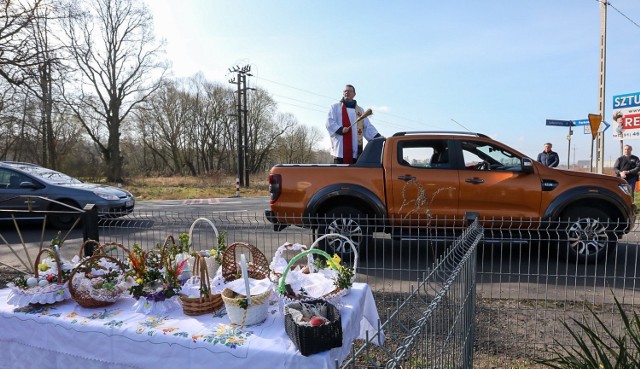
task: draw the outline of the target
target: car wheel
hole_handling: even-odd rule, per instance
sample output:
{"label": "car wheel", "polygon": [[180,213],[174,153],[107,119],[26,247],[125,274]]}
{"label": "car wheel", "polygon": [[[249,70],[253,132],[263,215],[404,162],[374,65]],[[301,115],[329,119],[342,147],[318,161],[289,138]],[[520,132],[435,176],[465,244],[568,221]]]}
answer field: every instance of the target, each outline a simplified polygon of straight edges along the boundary
{"label": "car wheel", "polygon": [[564,235],[564,239],[560,242],[561,247],[560,253],[569,260],[581,263],[591,263],[605,258],[606,254],[614,250],[617,244],[617,237],[609,225],[610,217],[604,212],[598,209],[586,207],[576,207],[569,209],[562,214],[561,219],[561,230],[560,235]]}
{"label": "car wheel", "polygon": [[[321,220],[321,224],[318,230],[318,237],[333,233],[339,234],[345,237],[351,241],[355,247],[360,257],[364,255],[369,240],[367,219],[364,213],[357,209],[347,206],[341,206],[332,209],[326,213],[326,218]],[[331,255],[336,254],[340,255],[344,259],[351,260],[354,254],[353,249],[348,241],[341,237],[333,237],[329,236],[321,240],[318,246]]]}
{"label": "car wheel", "polygon": [[[75,222],[81,215],[80,213],[61,213],[57,214],[53,213],[48,215],[48,221],[51,226],[56,229],[62,229],[69,230]],[[62,205],[57,204],[53,203],[49,210],[54,211],[70,211],[70,209]],[[79,208],[79,205],[74,202],[66,200],[68,201],[60,201],[63,203],[74,207]]]}

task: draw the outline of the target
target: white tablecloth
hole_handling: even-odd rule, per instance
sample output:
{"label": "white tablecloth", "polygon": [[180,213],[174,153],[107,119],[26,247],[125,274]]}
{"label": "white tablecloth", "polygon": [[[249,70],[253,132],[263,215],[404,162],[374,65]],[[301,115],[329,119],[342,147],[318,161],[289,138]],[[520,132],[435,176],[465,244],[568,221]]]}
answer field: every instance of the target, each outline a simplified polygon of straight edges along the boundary
{"label": "white tablecloth", "polygon": [[301,355],[284,330],[284,320],[277,301],[272,301],[266,322],[258,325],[245,327],[232,326],[224,312],[193,317],[185,316],[180,308],[163,316],[149,316],[131,311],[134,299],[126,298],[106,308],[84,309],[71,300],[53,305],[30,306],[20,309],[6,303],[8,289],[0,290],[0,368],[80,368],[84,369],[95,368],[195,368],[214,367],[227,369],[236,368],[333,368],[337,359],[340,364],[348,354],[353,339],[364,338],[367,330],[372,337],[377,327],[378,315],[371,291],[367,284],[355,283],[350,293],[342,299],[340,310],[343,328],[343,343],[341,347],[306,357]]}

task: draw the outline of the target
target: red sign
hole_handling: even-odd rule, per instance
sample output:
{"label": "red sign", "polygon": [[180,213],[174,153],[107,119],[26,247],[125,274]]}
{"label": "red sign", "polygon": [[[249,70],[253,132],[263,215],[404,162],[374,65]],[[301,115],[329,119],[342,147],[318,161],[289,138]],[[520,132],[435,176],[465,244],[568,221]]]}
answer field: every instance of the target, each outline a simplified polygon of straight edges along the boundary
{"label": "red sign", "polygon": [[640,114],[633,114],[629,115],[625,115],[622,119],[623,123],[623,129],[627,130],[628,129],[636,129],[640,128]]}

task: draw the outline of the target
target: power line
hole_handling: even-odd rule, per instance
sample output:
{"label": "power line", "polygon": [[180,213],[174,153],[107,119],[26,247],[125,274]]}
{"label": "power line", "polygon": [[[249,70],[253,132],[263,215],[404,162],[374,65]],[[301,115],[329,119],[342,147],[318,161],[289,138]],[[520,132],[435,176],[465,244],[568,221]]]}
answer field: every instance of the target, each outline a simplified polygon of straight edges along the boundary
{"label": "power line", "polygon": [[621,15],[621,16],[625,18],[634,25],[639,28],[640,28],[640,25],[614,6],[611,2],[604,0],[606,1],[600,0],[596,0],[596,2],[601,3],[605,3],[603,4],[607,5],[613,9]]}
{"label": "power line", "polygon": [[325,98],[331,101],[335,101],[337,100],[333,97],[329,97],[306,90],[289,85],[271,80],[261,77],[259,77],[255,76],[255,78],[279,85],[285,87],[300,91],[317,96]]}
{"label": "power line", "polygon": [[[271,80],[261,77],[253,76],[257,79],[306,93],[328,99],[330,101],[336,101],[335,98],[330,97],[283,83]],[[376,112],[376,114],[380,114],[398,118],[402,120],[418,124],[422,126],[430,126],[439,129],[443,129],[442,127],[401,116],[387,112]],[[306,101],[282,95],[272,94],[272,96],[290,100],[305,104],[312,105],[310,106],[325,108],[325,106]],[[391,127],[401,126],[402,127],[408,127],[412,129],[416,129],[412,125],[400,124],[396,122],[391,122],[381,119],[375,118],[376,123],[387,123]],[[324,113],[325,111],[316,109],[287,102],[279,101],[279,103],[304,109]]]}

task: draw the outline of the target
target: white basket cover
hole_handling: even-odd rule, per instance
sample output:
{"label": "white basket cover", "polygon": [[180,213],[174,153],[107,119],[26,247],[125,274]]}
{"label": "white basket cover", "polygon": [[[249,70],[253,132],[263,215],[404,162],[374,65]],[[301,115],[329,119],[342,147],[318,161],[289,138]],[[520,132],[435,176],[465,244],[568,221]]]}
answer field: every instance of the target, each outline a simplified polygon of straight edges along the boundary
{"label": "white basket cover", "polygon": [[145,314],[150,315],[159,315],[167,313],[181,307],[180,301],[178,296],[173,296],[169,298],[162,301],[147,301],[146,297],[140,297],[133,306],[132,309],[136,312]]}
{"label": "white basket cover", "polygon": [[42,287],[38,286],[25,289],[17,287],[12,283],[6,284],[11,290],[7,299],[8,304],[14,305],[19,307],[23,307],[32,304],[51,304],[71,298],[67,281],[63,284],[52,283]]}

